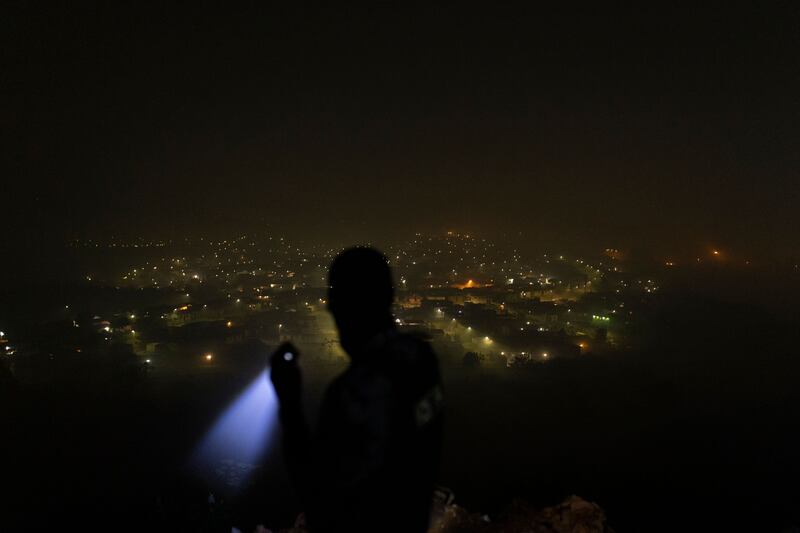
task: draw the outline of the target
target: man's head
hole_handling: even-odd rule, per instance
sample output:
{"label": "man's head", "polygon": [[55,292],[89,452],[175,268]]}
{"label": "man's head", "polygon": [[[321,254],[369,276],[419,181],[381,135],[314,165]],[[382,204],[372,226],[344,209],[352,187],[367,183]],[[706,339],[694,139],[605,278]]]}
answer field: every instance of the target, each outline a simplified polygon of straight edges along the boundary
{"label": "man's head", "polygon": [[352,355],[358,346],[383,329],[391,325],[391,306],[394,294],[391,271],[386,257],[375,249],[364,247],[355,247],[343,251],[334,259],[329,272],[328,306],[333,315],[338,328],[343,349]]}

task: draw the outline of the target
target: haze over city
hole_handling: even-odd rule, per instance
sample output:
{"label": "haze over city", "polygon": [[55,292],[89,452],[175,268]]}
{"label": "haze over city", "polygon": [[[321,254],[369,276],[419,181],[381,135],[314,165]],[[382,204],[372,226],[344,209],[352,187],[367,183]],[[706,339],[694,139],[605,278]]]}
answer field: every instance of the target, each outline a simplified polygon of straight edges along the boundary
{"label": "haze over city", "polygon": [[526,244],[591,249],[609,246],[640,249],[647,254],[691,254],[708,247],[727,247],[744,256],[796,257],[800,250],[797,234],[797,86],[795,13],[761,8],[694,8],[688,11],[647,8],[622,12],[576,12],[570,9],[480,11],[432,7],[402,14],[387,7],[305,9],[267,7],[187,13],[182,9],[35,7],[22,5],[6,9],[3,43],[6,50],[4,123],[7,217],[13,224],[4,238],[140,237],[171,238],[256,231],[266,224],[288,237],[310,241],[380,240],[421,231],[479,232],[495,238],[511,234]]}

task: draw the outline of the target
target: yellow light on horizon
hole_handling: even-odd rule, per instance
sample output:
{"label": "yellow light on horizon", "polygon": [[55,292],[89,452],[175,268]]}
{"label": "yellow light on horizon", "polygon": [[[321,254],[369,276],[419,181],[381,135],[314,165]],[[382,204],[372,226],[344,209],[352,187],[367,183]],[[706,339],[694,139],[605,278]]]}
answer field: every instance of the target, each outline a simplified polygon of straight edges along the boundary
{"label": "yellow light on horizon", "polygon": [[213,358],[213,354],[209,353],[207,354],[205,354],[205,358],[207,361],[211,361]]}

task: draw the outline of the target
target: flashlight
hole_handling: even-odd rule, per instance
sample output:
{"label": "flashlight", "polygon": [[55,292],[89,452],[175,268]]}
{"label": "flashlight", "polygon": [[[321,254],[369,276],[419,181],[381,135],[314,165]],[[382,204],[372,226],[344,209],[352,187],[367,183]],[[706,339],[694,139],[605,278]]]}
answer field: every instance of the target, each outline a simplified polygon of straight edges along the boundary
{"label": "flashlight", "polygon": [[262,462],[271,448],[271,442],[276,433],[278,422],[278,402],[269,378],[270,369],[266,368],[260,372],[218,416],[196,448],[190,462],[199,474],[213,484],[224,484],[228,490],[237,491],[246,485],[248,479]]}
{"label": "flashlight", "polygon": [[193,456],[193,462],[201,476],[228,476],[231,465],[235,465],[238,470],[234,478],[223,481],[229,489],[237,490],[270,450],[278,423],[278,399],[271,378],[271,372],[299,373],[297,366],[300,355],[299,351],[291,344],[283,343],[272,353],[271,364],[262,370],[256,377],[220,414],[198,446]]}

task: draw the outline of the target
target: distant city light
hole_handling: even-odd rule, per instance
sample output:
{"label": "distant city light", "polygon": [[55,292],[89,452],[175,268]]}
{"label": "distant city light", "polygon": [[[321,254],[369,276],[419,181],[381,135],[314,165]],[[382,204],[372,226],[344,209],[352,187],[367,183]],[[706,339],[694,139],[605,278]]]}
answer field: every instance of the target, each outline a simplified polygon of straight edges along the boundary
{"label": "distant city light", "polygon": [[207,361],[211,361],[213,358],[213,354],[209,353],[208,354],[204,354],[206,355],[204,356]]}

